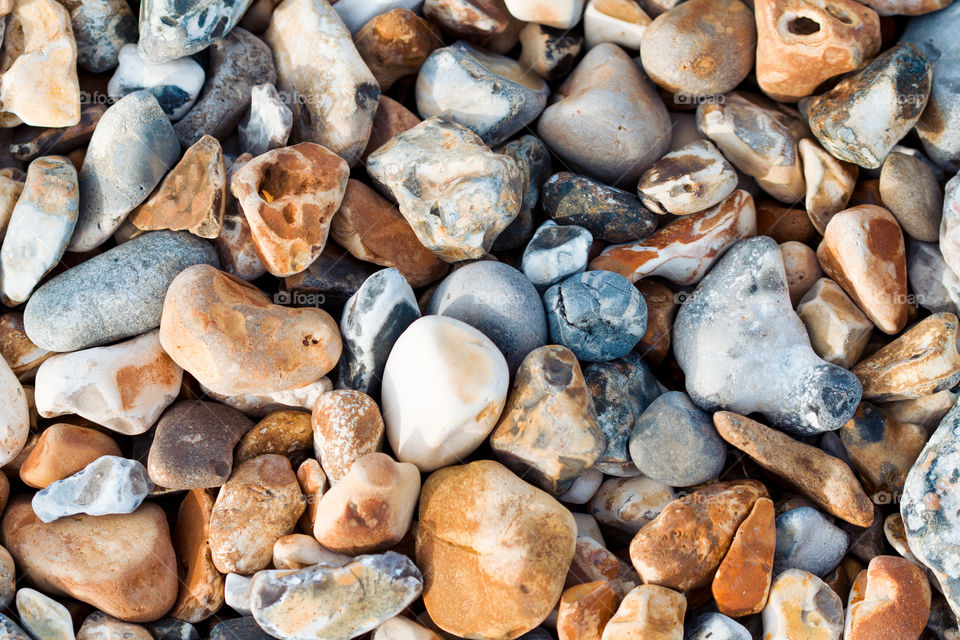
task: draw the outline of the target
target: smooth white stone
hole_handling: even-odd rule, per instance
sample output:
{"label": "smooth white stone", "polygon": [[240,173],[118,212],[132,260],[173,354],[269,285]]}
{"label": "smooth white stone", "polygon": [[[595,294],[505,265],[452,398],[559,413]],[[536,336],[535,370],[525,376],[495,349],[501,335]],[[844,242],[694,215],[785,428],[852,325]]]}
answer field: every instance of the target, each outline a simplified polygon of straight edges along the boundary
{"label": "smooth white stone", "polygon": [[233,573],[229,573],[225,575],[224,588],[224,597],[225,603],[243,616],[251,616],[250,603],[250,588],[253,576],[244,575]]}
{"label": "smooth white stone", "polygon": [[257,156],[286,144],[293,125],[293,115],[290,109],[285,105],[273,84],[265,83],[251,88],[251,100],[250,109],[238,127],[238,132],[241,151]]}
{"label": "smooth white stone", "polygon": [[531,22],[561,29],[568,29],[575,26],[579,21],[584,8],[584,0],[504,0],[508,11],[517,19],[524,22]]}
{"label": "smooth white stone", "polygon": [[590,501],[601,485],[604,479],[603,473],[594,468],[579,476],[575,479],[569,490],[557,498],[562,502],[574,504],[585,504]]}
{"label": "smooth white stone", "polygon": [[73,622],[69,612],[64,605],[38,591],[28,588],[21,588],[16,595],[16,605],[22,627],[38,640],[74,640]]}
{"label": "smooth white stone", "polygon": [[596,518],[590,514],[582,513],[573,513],[574,518],[577,526],[577,533],[578,537],[587,537],[597,541],[601,546],[606,546],[603,536]]}
{"label": "smooth white stone", "polygon": [[107,86],[108,95],[115,100],[135,91],[142,90],[150,91],[157,99],[164,111],[173,122],[183,117],[193,106],[204,84],[205,74],[203,67],[189,57],[185,57],[161,63],[153,63],[143,59],[139,54],[136,44],[125,44],[119,52],[119,63]]}

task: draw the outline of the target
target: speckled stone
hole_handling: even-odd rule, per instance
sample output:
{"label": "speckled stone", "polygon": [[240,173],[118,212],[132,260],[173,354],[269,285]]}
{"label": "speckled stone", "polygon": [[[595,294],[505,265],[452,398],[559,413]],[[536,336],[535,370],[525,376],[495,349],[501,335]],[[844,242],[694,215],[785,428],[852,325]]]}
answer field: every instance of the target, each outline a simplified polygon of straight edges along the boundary
{"label": "speckled stone", "polygon": [[805,327],[813,349],[818,356],[831,363],[846,368],[851,368],[860,358],[872,334],[874,325],[863,313],[836,282],[827,278],[821,278],[810,288],[797,305],[796,310]]}
{"label": "speckled stone", "polygon": [[135,91],[145,90],[152,93],[171,121],[179,120],[190,110],[204,85],[205,73],[202,66],[189,57],[179,58],[161,63],[154,63],[141,58],[136,44],[126,44],[120,49],[118,59],[119,64],[107,86],[107,91],[111,99],[117,100]]}
{"label": "speckled stone", "polygon": [[821,640],[840,640],[843,629],[843,605],[839,596],[822,580],[809,572],[795,569],[783,573],[774,581],[768,602],[762,613],[764,640],[794,640],[799,637]]}
{"label": "speckled stone", "polygon": [[542,288],[551,286],[571,275],[584,271],[587,265],[589,251],[593,241],[593,236],[587,229],[574,225],[557,225],[553,220],[546,220],[536,231],[524,250],[521,261],[522,271],[535,286]]}
{"label": "speckled stone", "polygon": [[348,475],[356,461],[368,454],[376,452],[382,447],[385,427],[378,406],[370,396],[356,390],[338,390],[321,395],[314,406],[311,420],[314,451],[332,485]]}
{"label": "speckled stone", "polygon": [[[823,361],[813,352],[802,323],[790,304],[782,261],[776,244],[770,237],[758,237],[738,243],[718,262],[680,309],[674,327],[674,353],[686,376],[686,389],[694,403],[706,410],[721,408],[744,414],[760,412],[776,427],[798,434],[810,434],[837,429],[852,417],[861,396],[860,382],[849,371]],[[741,382],[733,388],[726,383],[733,375]],[[709,350],[705,345],[724,344],[721,351]],[[738,346],[734,349],[730,341],[735,335]],[[721,352],[728,354],[726,358],[716,357]]]}
{"label": "speckled stone", "polygon": [[140,10],[138,50],[145,59],[155,63],[161,63],[191,55],[204,49],[230,32],[250,5],[250,0],[241,0],[235,3],[219,3],[212,0],[191,0],[187,2],[177,2],[173,0],[144,0]]}
{"label": "speckled stone", "polygon": [[664,508],[677,497],[671,487],[642,475],[626,478],[606,478],[589,502],[590,511],[597,521],[634,535],[662,512]]}
{"label": "speckled stone", "polygon": [[752,640],[752,636],[745,627],[731,618],[720,613],[704,613],[694,618],[687,623],[683,640]]}
{"label": "speckled stone", "polygon": [[38,288],[31,297],[24,311],[24,326],[27,334],[36,345],[51,351],[72,351],[110,342],[139,334],[159,326],[164,296],[174,277],[186,268],[199,263],[213,265],[218,263],[216,252],[209,243],[185,232],[158,231],[145,234],[94,257],[52,278]]}
{"label": "speckled stone", "polygon": [[55,481],[34,495],[31,507],[41,521],[49,523],[63,517],[84,513],[95,516],[114,514],[129,514],[136,510],[153,488],[144,466],[135,460],[109,455],[98,457],[82,470],[62,480]]}
{"label": "speckled stone", "polygon": [[884,205],[897,219],[906,234],[915,239],[926,242],[936,242],[939,237],[939,230],[943,207],[943,196],[938,179],[931,168],[922,160],[904,153],[892,152],[885,159],[882,166],[879,185],[881,197]]}
{"label": "speckled stone", "polygon": [[619,189],[605,185],[587,176],[566,172],[561,172],[551,176],[543,185],[542,204],[544,213],[559,225],[578,225],[590,231],[594,238],[610,242],[624,242],[645,238],[655,231],[657,225],[656,216],[648,210],[632,195]]}
{"label": "speckled stone", "polygon": [[844,635],[847,640],[890,640],[920,636],[930,616],[931,588],[923,569],[911,562],[895,556],[878,556],[871,561],[867,570],[858,576],[851,590],[847,612]]}
{"label": "speckled stone", "polygon": [[257,156],[270,150],[284,146],[291,132],[293,124],[293,113],[284,102],[272,83],[268,82],[251,87],[250,109],[238,125],[239,144],[242,151]]}
{"label": "speckled stone", "polygon": [[640,178],[638,185],[639,197],[648,208],[660,214],[687,215],[701,211],[720,203],[732,193],[738,182],[736,171],[709,140],[697,140],[665,155],[651,166]]}
{"label": "speckled stone", "polygon": [[[234,462],[240,463],[266,453],[273,453],[286,456],[298,462],[313,449],[313,434],[309,412],[301,410],[279,409],[270,412],[239,439],[234,454]],[[312,401],[309,407],[314,407]]]}

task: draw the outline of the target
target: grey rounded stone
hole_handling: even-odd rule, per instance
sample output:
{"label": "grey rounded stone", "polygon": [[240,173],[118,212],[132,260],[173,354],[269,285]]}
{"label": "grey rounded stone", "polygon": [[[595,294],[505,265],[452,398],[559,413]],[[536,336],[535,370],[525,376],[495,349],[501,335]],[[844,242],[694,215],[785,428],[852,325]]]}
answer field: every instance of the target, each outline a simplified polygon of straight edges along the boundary
{"label": "grey rounded stone", "polygon": [[252,0],[234,0],[230,1],[210,0],[142,0],[140,5],[138,50],[143,58],[155,63],[163,63],[196,53],[206,48],[230,32],[250,6]]}
{"label": "grey rounded stone", "polygon": [[738,622],[723,614],[714,612],[702,614],[688,622],[685,629],[684,640],[752,640],[752,636],[746,628]]}
{"label": "grey rounded stone", "polygon": [[884,205],[895,217],[906,234],[915,239],[925,242],[937,242],[938,238],[943,205],[943,193],[938,180],[933,171],[926,163],[919,159],[903,153],[893,152],[888,155],[882,166],[879,183],[880,195]]}
{"label": "grey rounded stone", "polygon": [[536,287],[548,287],[573,274],[584,271],[587,266],[590,248],[593,242],[593,236],[587,229],[574,225],[558,225],[549,219],[537,229],[523,253],[521,260],[521,267],[524,273]]}
{"label": "grey rounded stone", "polygon": [[907,237],[907,265],[908,283],[919,305],[934,313],[943,312],[960,313],[960,280],[943,258],[939,245],[935,242],[921,242]]}
{"label": "grey rounded stone", "polygon": [[88,348],[144,333],[159,326],[164,297],[171,281],[184,269],[195,264],[219,265],[215,249],[210,243],[187,232],[158,231],[143,234],[58,275],[41,285],[30,298],[24,311],[24,325],[27,335],[34,344],[50,351],[65,352]]}
{"label": "grey rounded stone", "polygon": [[776,517],[776,545],[773,574],[777,575],[789,569],[801,569],[821,577],[834,570],[846,552],[850,541],[847,533],[833,524],[816,508],[803,506],[790,510]]}
{"label": "grey rounded stone", "polygon": [[449,275],[437,286],[426,309],[427,314],[449,316],[473,326],[493,341],[504,355],[512,372],[530,351],[547,343],[547,322],[539,295],[530,281],[519,271],[503,263],[492,261],[478,261],[458,269]]}
{"label": "grey rounded stone", "polygon": [[154,487],[145,467],[139,461],[106,454],[96,459],[80,471],[66,478],[54,482],[35,494],[32,500],[32,509],[42,522],[52,522],[62,517],[84,513],[90,515],[128,514],[136,510]]}
{"label": "grey rounded stone", "polygon": [[670,391],[655,399],[637,421],[629,441],[630,456],[639,471],[648,477],[673,487],[684,487],[699,484],[715,478],[722,472],[726,455],[726,446],[714,427],[711,415],[697,408],[684,392]]}

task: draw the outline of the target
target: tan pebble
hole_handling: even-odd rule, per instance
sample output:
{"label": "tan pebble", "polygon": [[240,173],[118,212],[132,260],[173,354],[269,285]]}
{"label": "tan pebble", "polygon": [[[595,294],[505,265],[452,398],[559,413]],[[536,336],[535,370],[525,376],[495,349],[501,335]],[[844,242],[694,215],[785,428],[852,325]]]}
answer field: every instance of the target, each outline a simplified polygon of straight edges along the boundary
{"label": "tan pebble", "polygon": [[675,499],[675,493],[672,487],[642,475],[623,478],[606,478],[590,501],[590,512],[600,522],[634,534],[661,513],[666,506]]}
{"label": "tan pebble", "polygon": [[818,233],[804,209],[787,207],[769,197],[761,197],[756,200],[757,235],[767,235],[779,243],[794,241],[805,243],[817,237]]}
{"label": "tan pebble", "polygon": [[853,193],[859,172],[859,166],[836,159],[820,146],[816,141],[809,138],[802,138],[798,146],[803,165],[806,190],[805,206],[810,221],[819,233],[823,234],[832,216],[847,207]]}
{"label": "tan pebble", "polygon": [[373,633],[372,640],[443,640],[443,636],[420,624],[402,616],[397,616],[382,623]]}
{"label": "tan pebble", "polygon": [[152,636],[146,627],[117,619],[97,611],[87,616],[77,633],[76,640],[154,640]]}
{"label": "tan pebble", "polygon": [[272,561],[274,568],[284,570],[297,570],[317,564],[325,564],[333,566],[343,566],[352,561],[351,557],[329,551],[322,546],[314,537],[304,534],[291,534],[280,538],[274,543]]}
{"label": "tan pebble", "polygon": [[299,529],[312,535],[316,520],[316,513],[319,502],[326,488],[327,479],[318,461],[313,458],[309,458],[300,464],[296,473],[299,486],[306,502],[306,507],[298,522]]}
{"label": "tan pebble", "polygon": [[898,422],[886,415],[882,409],[864,402],[858,406],[855,416],[837,432],[852,464],[862,478],[867,489],[873,492],[883,491],[891,495],[901,495],[907,474],[917,459],[927,440],[928,432],[919,425]]}
{"label": "tan pebble", "polygon": [[660,363],[670,352],[672,324],[678,308],[677,298],[672,290],[665,285],[653,279],[646,278],[636,282],[636,287],[644,298],[647,309],[647,330],[635,349],[647,363],[654,365]]}
{"label": "tan pebble", "polygon": [[767,605],[762,613],[764,640],[840,640],[843,628],[843,605],[838,595],[817,576],[799,569],[790,569],[780,574],[773,583]]}
{"label": "tan pebble", "polygon": [[241,438],[234,452],[234,463],[237,464],[266,453],[273,453],[290,457],[313,451],[313,436],[310,415],[307,411],[281,410],[272,412],[261,420]]}
{"label": "tan pebble", "polygon": [[579,585],[566,589],[561,596],[556,627],[559,640],[600,640],[604,629],[617,608],[619,598],[608,581],[597,581]]}
{"label": "tan pebble", "polygon": [[439,30],[426,20],[403,8],[396,8],[375,17],[365,24],[353,37],[359,53],[379,84],[382,91],[387,91],[401,77],[417,73],[429,54],[444,43]]}
{"label": "tan pebble", "polygon": [[173,542],[178,561],[180,588],[177,600],[168,615],[179,620],[195,624],[206,619],[218,611],[224,603],[224,578],[214,566],[209,545],[211,518],[214,502],[211,492],[204,489],[193,489],[187,493],[179,509],[176,525],[173,532]]}
{"label": "tan pebble", "polygon": [[104,455],[122,456],[119,445],[109,436],[96,430],[57,422],[40,433],[38,441],[22,464],[19,472],[21,480],[30,487],[41,489],[55,481],[63,479],[81,470],[89,463]]}
{"label": "tan pebble", "polygon": [[602,640],[683,640],[683,621],[687,604],[684,594],[660,586],[645,584],[635,588],[624,598],[616,612],[603,631]]}
{"label": "tan pebble", "polygon": [[822,274],[820,267],[817,260],[815,251],[806,245],[798,242],[790,241],[780,245],[780,252],[783,260],[791,304],[795,306]]}
{"label": "tan pebble", "polygon": [[54,354],[36,346],[28,337],[24,329],[22,313],[11,312],[0,315],[0,357],[6,361],[15,375],[22,381],[28,381],[32,379],[38,367],[48,358]]}
{"label": "tan pebble", "polygon": [[312,414],[313,441],[316,455],[332,485],[346,476],[356,461],[367,454],[379,451],[382,447],[385,429],[383,420],[377,403],[365,393],[353,390],[335,390],[321,395],[314,406]]}
{"label": "tan pebble", "polygon": [[421,122],[420,118],[394,99],[387,96],[381,96],[380,102],[375,113],[369,140],[361,158],[365,163],[368,156],[385,144],[396,135],[413,127]]}
{"label": "tan pebble", "polygon": [[874,325],[836,282],[827,278],[821,278],[810,288],[797,305],[796,311],[806,328],[812,347],[818,356],[831,363],[848,369],[858,361],[870,338]]}

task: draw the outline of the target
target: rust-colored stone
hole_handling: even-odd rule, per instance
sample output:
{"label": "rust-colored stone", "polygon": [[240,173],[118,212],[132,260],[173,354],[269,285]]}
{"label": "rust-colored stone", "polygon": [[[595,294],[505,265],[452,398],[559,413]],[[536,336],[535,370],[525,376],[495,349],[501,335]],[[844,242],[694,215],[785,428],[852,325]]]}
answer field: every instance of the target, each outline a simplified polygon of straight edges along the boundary
{"label": "rust-colored stone", "polygon": [[618,603],[618,596],[607,581],[594,581],[566,589],[561,596],[557,619],[557,631],[559,640],[601,640],[603,630],[616,610]]}
{"label": "rust-colored stone", "polygon": [[58,422],[42,431],[36,445],[30,452],[20,468],[20,478],[28,486],[41,489],[55,481],[63,479],[81,470],[89,463],[104,455],[122,456],[119,445],[109,436],[96,430]]}
{"label": "rust-colored stone", "polygon": [[663,284],[653,279],[646,278],[636,282],[636,287],[644,298],[647,309],[647,328],[643,337],[634,349],[642,355],[645,361],[653,365],[660,363],[670,351],[672,326],[678,307],[677,300],[673,291]]}
{"label": "rust-colored stone", "polygon": [[177,558],[180,587],[177,600],[168,616],[191,623],[196,623],[204,620],[220,609],[224,602],[224,579],[213,564],[208,542],[210,531],[210,519],[215,499],[207,489],[194,489],[187,492],[179,509],[176,525],[173,532],[173,543]]}
{"label": "rust-colored stone", "polygon": [[369,141],[361,157],[364,163],[369,155],[391,140],[394,136],[415,126],[421,122],[420,118],[394,99],[387,96],[381,96],[379,104],[375,113]]}
{"label": "rust-colored stone", "polygon": [[759,613],[766,604],[772,578],[773,560],[776,547],[776,531],[774,505],[769,498],[759,498],[738,529],[727,553],[720,565],[712,583],[712,592],[719,612],[732,617],[738,617]]}
{"label": "rust-colored stone", "polygon": [[790,241],[807,242],[817,236],[817,232],[810,220],[806,211],[802,209],[787,207],[771,198],[761,197],[756,200],[757,235],[766,235],[781,243]]}
{"label": "rust-colored stone", "polygon": [[272,453],[302,459],[304,454],[312,452],[313,444],[313,435],[310,414],[304,411],[288,410],[279,410],[271,413],[265,417],[241,438],[234,453],[234,463],[238,464],[266,453]]}
{"label": "rust-colored stone", "polygon": [[871,561],[866,571],[859,574],[850,591],[844,636],[845,640],[905,640],[919,637],[925,628],[930,613],[931,595],[930,585],[923,570],[914,563],[896,556],[878,556]]}

